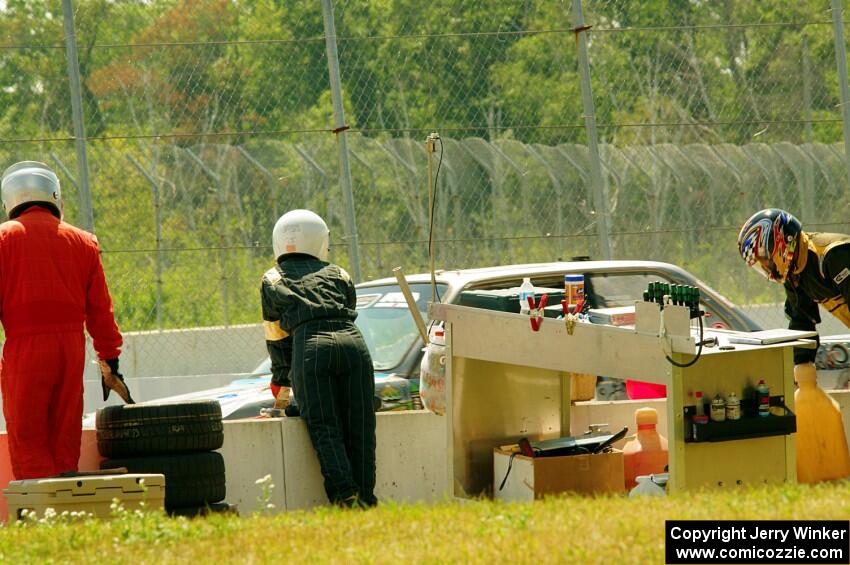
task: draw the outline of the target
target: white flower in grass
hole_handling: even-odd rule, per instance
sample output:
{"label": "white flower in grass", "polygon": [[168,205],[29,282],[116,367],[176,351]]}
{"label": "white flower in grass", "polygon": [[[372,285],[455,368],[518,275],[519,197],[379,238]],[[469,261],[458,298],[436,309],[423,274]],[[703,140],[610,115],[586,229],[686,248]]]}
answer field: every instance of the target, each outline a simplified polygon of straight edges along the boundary
{"label": "white flower in grass", "polygon": [[49,507],[45,509],[43,517],[38,522],[44,524],[49,524],[55,521],[57,516],[57,513],[55,509]]}

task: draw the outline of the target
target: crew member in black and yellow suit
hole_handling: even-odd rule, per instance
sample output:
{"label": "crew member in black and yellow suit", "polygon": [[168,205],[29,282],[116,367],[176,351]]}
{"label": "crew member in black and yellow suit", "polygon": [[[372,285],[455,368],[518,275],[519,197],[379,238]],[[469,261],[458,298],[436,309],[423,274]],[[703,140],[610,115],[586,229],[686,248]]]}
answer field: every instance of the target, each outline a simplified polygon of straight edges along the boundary
{"label": "crew member in black and yellow suit", "polygon": [[[738,238],[738,248],[746,263],[771,281],[783,284],[786,292],[785,312],[790,321],[788,329],[814,331],[821,320],[818,308],[819,304],[850,328],[850,311],[847,306],[850,301],[850,235],[827,233],[804,232],[799,220],[789,213],[779,209],[765,209],[755,214],[744,223]],[[795,376],[802,371],[814,373],[815,349],[794,348]]]}
{"label": "crew member in black and yellow suit", "polygon": [[329,244],[329,231],[321,217],[307,210],[293,210],[283,215],[273,228],[273,246],[278,265],[265,273],[260,291],[267,346],[272,360],[273,386],[280,387],[276,395],[278,407],[284,407],[290,385],[318,456],[329,502],[343,506],[374,506],[377,502],[374,492],[376,471],[375,454],[376,450],[373,364],[364,339],[354,323],[356,299],[355,288],[348,274],[340,267],[326,261]]}

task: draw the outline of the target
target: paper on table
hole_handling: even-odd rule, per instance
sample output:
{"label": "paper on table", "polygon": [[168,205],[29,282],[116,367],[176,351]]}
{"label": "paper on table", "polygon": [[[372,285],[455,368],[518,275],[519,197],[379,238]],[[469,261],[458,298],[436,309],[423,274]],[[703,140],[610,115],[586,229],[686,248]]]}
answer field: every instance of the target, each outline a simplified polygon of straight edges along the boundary
{"label": "paper on table", "polygon": [[759,345],[766,345],[809,338],[813,338],[817,336],[817,332],[813,331],[806,331],[783,329],[770,329],[761,331],[731,335],[727,338],[730,343],[750,344]]}

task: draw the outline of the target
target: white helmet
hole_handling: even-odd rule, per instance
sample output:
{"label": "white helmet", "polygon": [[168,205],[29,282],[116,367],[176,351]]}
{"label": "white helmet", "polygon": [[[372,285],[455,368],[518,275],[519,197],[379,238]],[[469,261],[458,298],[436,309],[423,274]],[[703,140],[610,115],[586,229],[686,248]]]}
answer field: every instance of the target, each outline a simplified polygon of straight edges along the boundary
{"label": "white helmet", "polygon": [[290,211],[281,216],[274,226],[273,233],[273,248],[276,259],[285,254],[296,253],[301,253],[313,256],[323,261],[327,259],[329,250],[329,230],[323,219],[312,211],[299,209]]}
{"label": "white helmet", "polygon": [[22,161],[11,166],[4,172],[0,186],[0,193],[3,205],[10,219],[15,218],[19,213],[19,208],[23,205],[37,202],[49,205],[60,219],[62,214],[62,205],[59,180],[56,174],[43,163],[34,161]]}

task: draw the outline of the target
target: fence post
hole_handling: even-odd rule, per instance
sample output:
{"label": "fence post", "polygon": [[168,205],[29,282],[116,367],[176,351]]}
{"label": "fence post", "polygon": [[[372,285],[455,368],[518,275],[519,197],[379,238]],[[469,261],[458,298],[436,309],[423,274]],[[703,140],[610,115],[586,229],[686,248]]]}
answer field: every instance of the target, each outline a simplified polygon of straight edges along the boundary
{"label": "fence post", "polygon": [[834,43],[840,90],[845,154],[844,158],[848,176],[848,183],[850,183],[850,89],[848,89],[848,77],[846,57],[846,48],[842,18],[843,10],[841,0],[832,0],[831,5],[834,36]]}
{"label": "fence post", "polygon": [[72,116],[76,150],[79,183],[78,183],[80,202],[80,223],[82,228],[94,233],[94,225],[91,194],[89,182],[86,147],[84,121],[82,109],[80,75],[75,32],[73,14],[72,0],[62,0],[66,46],[66,56],[70,88]]}
{"label": "fence post", "polygon": [[346,224],[352,275],[355,282],[360,282],[361,276],[359,254],[359,241],[357,228],[348,151],[346,127],[345,122],[335,27],[332,0],[323,0],[322,4],[328,67],[335,122],[335,131],[337,135],[339,150],[340,182],[346,208]]}
{"label": "fence post", "polygon": [[603,259],[611,259],[610,236],[608,222],[608,208],[602,179],[600,158],[598,146],[598,139],[587,51],[587,29],[584,23],[581,0],[572,0],[572,13],[574,29],[578,51],[578,60],[581,77],[581,85],[584,115],[589,155],[589,165],[594,205],[596,212],[596,223],[601,255]]}

